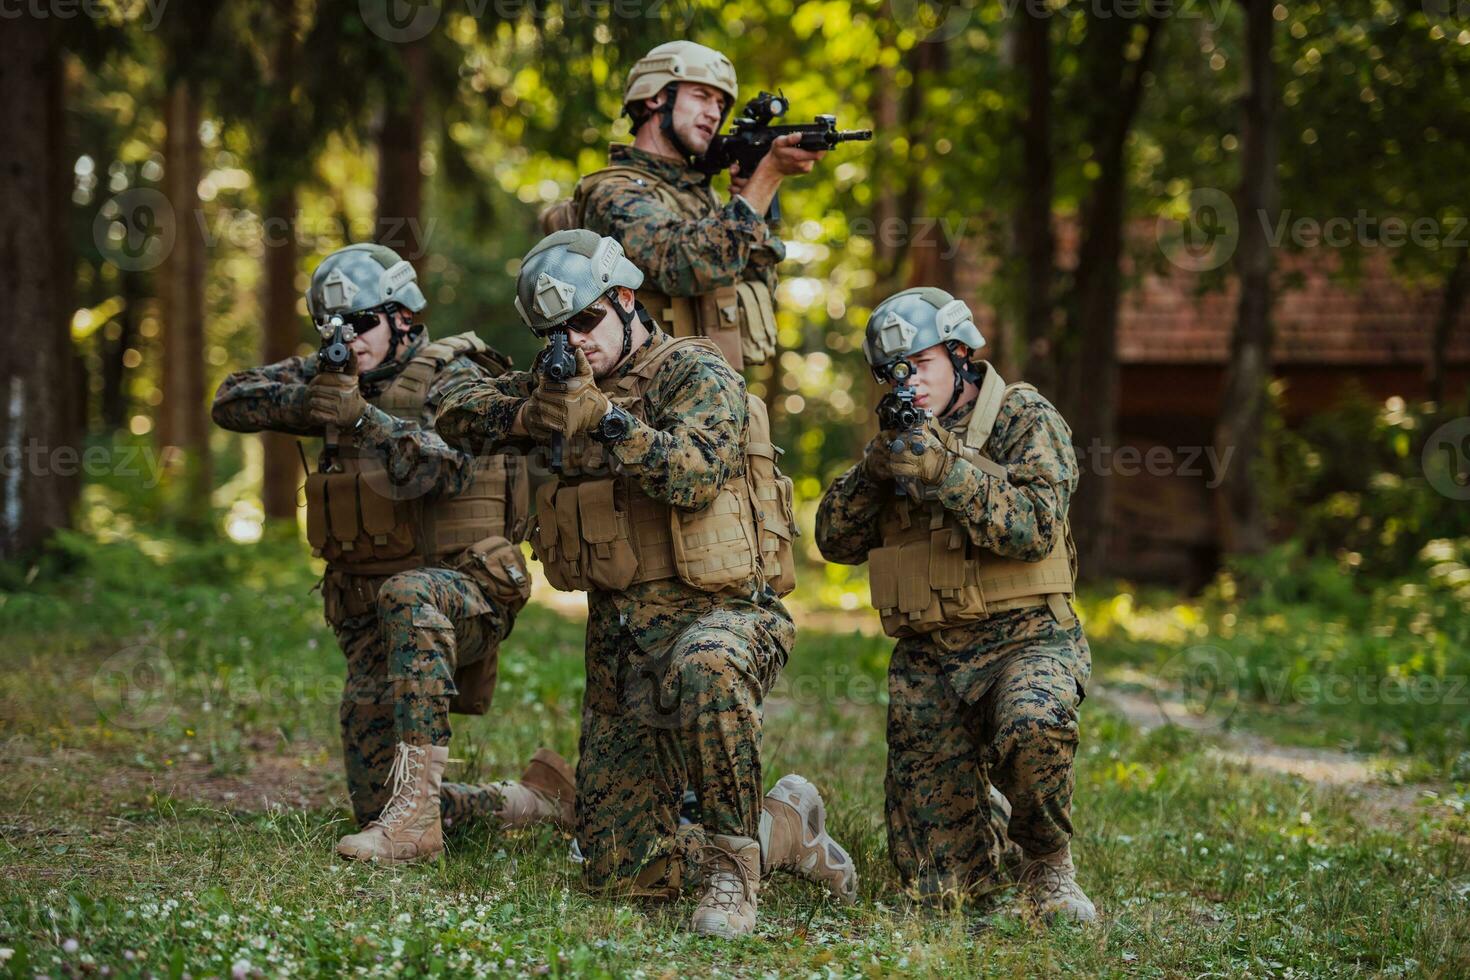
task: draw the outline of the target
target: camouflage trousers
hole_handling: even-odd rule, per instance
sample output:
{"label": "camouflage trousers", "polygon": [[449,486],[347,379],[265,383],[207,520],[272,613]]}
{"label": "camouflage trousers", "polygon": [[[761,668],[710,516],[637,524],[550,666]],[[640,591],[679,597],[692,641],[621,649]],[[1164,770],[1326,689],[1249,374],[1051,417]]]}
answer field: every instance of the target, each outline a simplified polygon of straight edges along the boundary
{"label": "camouflage trousers", "polygon": [[[389,773],[399,741],[415,745],[447,745],[450,739],[449,706],[455,689],[455,668],[498,656],[498,646],[513,626],[514,613],[492,600],[474,580],[460,571],[426,566],[386,577],[350,576],[330,572],[323,584],[328,623],[333,627],[348,667],[339,711],[348,790],[358,825],[365,825],[377,816],[390,798]],[[475,800],[482,792],[446,783],[442,797],[468,809],[498,806],[498,801]]]}
{"label": "camouflage trousers", "polygon": [[1078,741],[1078,709],[1090,671],[1090,650],[1076,620],[1064,628],[1047,606],[997,614],[986,621],[899,640],[889,668],[888,759],[885,788],[889,851],[906,885],[925,895],[967,893],[994,882],[1006,827],[987,801],[992,781],[1012,804],[1009,838],[1031,853],[1050,853],[1070,842],[1073,763]]}
{"label": "camouflage trousers", "polygon": [[[587,691],[584,698],[577,774],[576,836],[584,858],[584,880],[597,891],[671,899],[698,878],[694,852],[713,833],[756,837],[763,797],[761,763],[762,702],[786,661],[794,631],[785,613],[751,606],[736,610],[717,606],[695,619],[669,641],[645,652],[619,620],[612,603],[594,599],[589,610],[586,656]],[[698,824],[679,827],[680,799],[687,785],[697,792],[702,816]]]}

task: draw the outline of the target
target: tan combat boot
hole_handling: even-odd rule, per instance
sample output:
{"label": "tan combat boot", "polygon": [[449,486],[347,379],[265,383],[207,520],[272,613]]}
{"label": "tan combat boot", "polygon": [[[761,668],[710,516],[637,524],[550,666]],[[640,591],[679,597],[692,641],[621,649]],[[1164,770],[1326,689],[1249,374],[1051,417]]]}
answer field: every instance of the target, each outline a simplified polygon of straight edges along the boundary
{"label": "tan combat boot", "polygon": [[751,933],[755,926],[761,860],[759,841],[750,838],[715,834],[697,853],[696,860],[704,871],[703,891],[692,918],[692,929],[697,934],[730,938]]}
{"label": "tan combat boot", "polygon": [[540,748],[533,755],[519,781],[507,781],[490,784],[500,795],[503,803],[495,815],[506,827],[521,828],[543,823],[551,823],[563,830],[571,830],[575,820],[575,785],[573,771],[564,758],[550,748]]}
{"label": "tan combat boot", "polygon": [[1095,906],[1077,883],[1069,844],[1056,851],[1042,856],[1025,852],[1026,865],[1019,879],[1042,917],[1050,921],[1063,917],[1082,924],[1095,922],[1097,918]]}
{"label": "tan combat boot", "polygon": [[380,815],[359,833],[346,836],[337,845],[338,854],[352,859],[387,864],[405,863],[434,857],[443,851],[440,794],[443,772],[448,760],[448,746],[414,746],[399,742],[390,776],[392,780],[392,796]]}
{"label": "tan combat boot", "polygon": [[761,872],[763,876],[775,870],[787,870],[825,887],[839,903],[851,904],[857,898],[857,884],[855,866],[849,854],[825,831],[825,804],[816,786],[802,776],[790,774],[783,777],[764,798],[758,833],[761,852]]}

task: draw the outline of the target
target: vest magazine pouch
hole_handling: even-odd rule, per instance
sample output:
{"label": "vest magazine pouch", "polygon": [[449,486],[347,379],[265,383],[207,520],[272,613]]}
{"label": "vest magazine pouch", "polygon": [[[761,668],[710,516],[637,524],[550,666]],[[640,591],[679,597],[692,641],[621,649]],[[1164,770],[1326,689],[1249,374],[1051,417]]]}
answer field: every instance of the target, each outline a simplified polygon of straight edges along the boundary
{"label": "vest magazine pouch", "polygon": [[789,477],[777,475],[772,481],[755,483],[757,522],[760,531],[761,571],[768,584],[778,596],[785,596],[794,590],[796,582],[793,539],[795,535],[793,499],[793,483]]}
{"label": "vest magazine pouch", "polygon": [[757,550],[751,513],[743,481],[724,485],[709,505],[697,511],[685,511],[671,507],[675,565],[680,579],[692,586],[710,592],[743,589],[756,572]]}
{"label": "vest magazine pouch", "polygon": [[902,620],[897,611],[898,601],[899,546],[886,546],[871,550],[869,554],[869,580],[872,605],[880,614],[885,632],[892,637],[907,635],[899,630]]}
{"label": "vest magazine pouch", "polygon": [[[552,480],[537,488],[536,527],[532,537],[533,553],[542,564],[549,583],[558,590],[573,591],[581,588],[579,562],[580,558],[579,539],[575,534],[569,539],[562,539],[558,522],[557,502],[559,494],[569,494],[567,500],[575,511],[576,487],[566,487],[556,480]],[[570,555],[563,554],[566,546],[570,546]]]}
{"label": "vest magazine pouch", "polygon": [[774,354],[777,347],[777,325],[771,293],[765,282],[757,280],[745,280],[736,286],[738,303],[739,321],[744,359],[747,364],[765,364]]}
{"label": "vest magazine pouch", "polygon": [[627,514],[617,510],[615,498],[616,481],[608,479],[582,483],[577,488],[577,508],[586,578],[594,587],[610,591],[621,591],[632,583],[638,571],[638,561],[631,542]]}
{"label": "vest magazine pouch", "polygon": [[361,532],[357,516],[358,476],[354,473],[329,474],[326,488],[325,501],[328,541],[323,554],[330,561],[341,560],[347,562],[371,560],[371,556],[360,550]]}
{"label": "vest magazine pouch", "polygon": [[408,503],[380,493],[374,488],[373,481],[360,475],[357,483],[361,538],[361,543],[357,551],[358,557],[376,560],[391,560],[405,557],[414,553],[416,549],[413,523],[411,517],[412,509]]}
{"label": "vest magazine pouch", "polygon": [[744,369],[744,346],[737,287],[726,286],[694,298],[697,304],[699,333],[716,344],[725,360],[738,372]]}
{"label": "vest magazine pouch", "polygon": [[314,555],[321,557],[328,540],[328,529],[326,519],[326,504],[327,482],[333,474],[315,472],[308,475],[305,483],[307,518],[307,537]]}

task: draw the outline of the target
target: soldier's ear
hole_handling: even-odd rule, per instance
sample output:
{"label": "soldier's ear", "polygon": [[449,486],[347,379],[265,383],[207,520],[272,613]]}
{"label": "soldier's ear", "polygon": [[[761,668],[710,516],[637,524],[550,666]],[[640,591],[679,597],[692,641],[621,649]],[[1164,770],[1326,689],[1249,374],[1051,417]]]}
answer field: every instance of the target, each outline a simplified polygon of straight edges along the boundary
{"label": "soldier's ear", "polygon": [[618,301],[624,310],[631,311],[635,309],[636,295],[632,289],[620,285],[617,289],[617,295]]}

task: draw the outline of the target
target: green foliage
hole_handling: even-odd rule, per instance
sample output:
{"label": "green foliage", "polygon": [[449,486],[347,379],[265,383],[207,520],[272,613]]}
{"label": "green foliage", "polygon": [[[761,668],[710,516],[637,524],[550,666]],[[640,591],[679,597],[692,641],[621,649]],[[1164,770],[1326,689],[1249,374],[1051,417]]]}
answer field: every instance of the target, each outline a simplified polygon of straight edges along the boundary
{"label": "green foliage", "polygon": [[1412,571],[1426,541],[1464,536],[1470,532],[1463,510],[1433,487],[1426,477],[1422,456],[1425,439],[1446,417],[1423,406],[1407,406],[1400,397],[1376,404],[1359,390],[1348,390],[1335,410],[1305,418],[1299,425],[1288,429],[1277,416],[1269,425],[1262,479],[1279,537],[1291,539],[1305,556],[1332,556],[1348,569],[1361,569],[1366,576],[1389,579]]}

